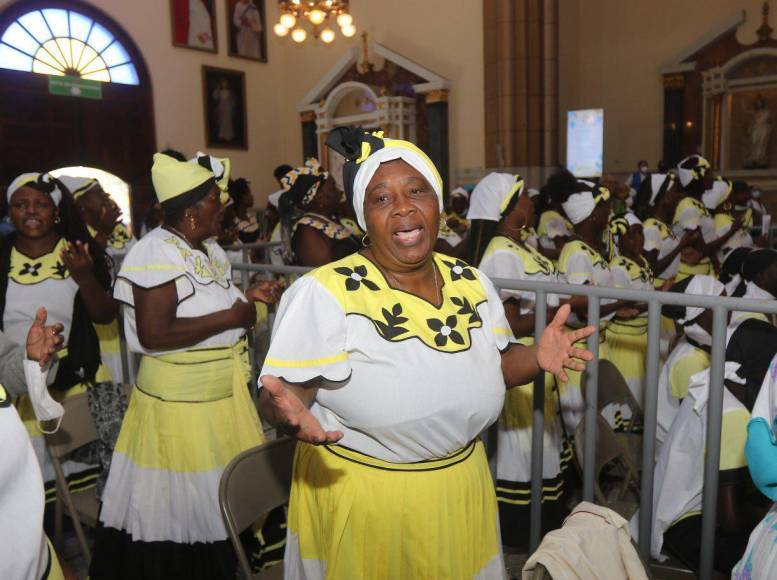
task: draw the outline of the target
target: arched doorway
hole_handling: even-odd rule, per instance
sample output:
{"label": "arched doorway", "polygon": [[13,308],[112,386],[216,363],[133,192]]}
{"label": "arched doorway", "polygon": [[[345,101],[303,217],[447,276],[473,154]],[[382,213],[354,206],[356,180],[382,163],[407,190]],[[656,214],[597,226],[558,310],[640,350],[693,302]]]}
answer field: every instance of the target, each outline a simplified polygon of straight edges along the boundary
{"label": "arched doorway", "polygon": [[[21,172],[49,170],[62,167],[83,166],[98,168],[116,175],[131,186],[134,196],[132,204],[136,224],[150,194],[149,171],[155,144],[151,81],[145,63],[135,44],[119,25],[99,9],[80,1],[23,0],[11,4],[0,12],[0,159],[0,190]],[[100,81],[98,94],[82,92],[80,96],[63,95],[51,81],[85,79]]]}

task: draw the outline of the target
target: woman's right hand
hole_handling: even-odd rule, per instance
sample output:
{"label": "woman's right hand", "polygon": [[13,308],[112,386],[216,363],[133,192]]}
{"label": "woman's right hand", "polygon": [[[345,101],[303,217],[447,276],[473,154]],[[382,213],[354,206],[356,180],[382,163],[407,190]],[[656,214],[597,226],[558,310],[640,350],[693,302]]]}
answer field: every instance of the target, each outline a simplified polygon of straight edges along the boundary
{"label": "woman's right hand", "polygon": [[238,299],[236,299],[229,311],[232,313],[235,327],[249,329],[255,325],[257,316],[256,309],[253,303]]}
{"label": "woman's right hand", "polygon": [[264,375],[259,379],[266,395],[265,404],[262,409],[272,415],[266,418],[281,431],[295,436],[299,440],[312,444],[328,444],[335,443],[343,437],[343,433],[339,431],[325,431],[318,420],[314,417],[303,401],[287,387],[282,379],[271,375]]}

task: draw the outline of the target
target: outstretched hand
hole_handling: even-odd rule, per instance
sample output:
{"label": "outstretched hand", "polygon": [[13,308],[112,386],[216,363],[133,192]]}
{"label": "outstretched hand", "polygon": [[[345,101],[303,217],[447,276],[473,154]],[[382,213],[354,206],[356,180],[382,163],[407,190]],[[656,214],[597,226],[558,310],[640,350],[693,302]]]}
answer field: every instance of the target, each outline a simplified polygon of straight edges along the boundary
{"label": "outstretched hand", "polygon": [[63,325],[59,323],[45,327],[47,316],[46,308],[42,307],[37,310],[35,319],[28,333],[26,343],[26,355],[29,360],[38,361],[42,369],[49,362],[54,354],[61,349],[64,342],[64,338],[61,334],[64,329]]}
{"label": "outstretched hand", "polygon": [[573,345],[594,333],[596,329],[592,326],[573,331],[567,331],[564,326],[570,314],[571,309],[568,303],[559,308],[551,323],[546,327],[537,344],[537,363],[542,370],[551,373],[563,382],[568,382],[568,376],[564,369],[583,371],[586,367],[584,361],[589,361],[593,359],[593,354],[588,350],[577,348]]}
{"label": "outstretched hand", "polygon": [[318,420],[314,417],[306,405],[290,390],[286,387],[283,380],[270,375],[265,375],[260,378],[263,389],[267,394],[268,400],[273,416],[267,418],[282,431],[295,436],[299,440],[313,444],[320,444],[335,443],[343,437],[343,433],[339,431],[325,431]]}

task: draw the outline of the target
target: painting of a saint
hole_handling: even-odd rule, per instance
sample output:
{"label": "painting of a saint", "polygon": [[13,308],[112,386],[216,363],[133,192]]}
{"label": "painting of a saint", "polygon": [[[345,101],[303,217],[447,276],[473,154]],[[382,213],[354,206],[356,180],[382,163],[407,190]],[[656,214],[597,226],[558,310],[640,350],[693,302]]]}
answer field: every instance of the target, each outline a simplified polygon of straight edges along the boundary
{"label": "painting of a saint", "polygon": [[173,35],[173,45],[212,52],[217,52],[216,25],[214,9],[214,0],[170,0]]}
{"label": "painting of a saint", "polygon": [[748,152],[745,162],[745,168],[769,168],[769,161],[768,148],[773,126],[770,112],[762,95],[759,94],[751,111],[751,120],[748,128],[749,146]]}
{"label": "painting of a saint", "polygon": [[266,40],[265,9],[264,0],[227,0],[227,17],[229,24],[229,55],[266,62]]}
{"label": "painting of a saint", "polygon": [[247,149],[246,127],[247,126],[246,113],[245,77],[243,72],[209,67],[203,67],[203,96],[205,107],[205,114],[207,141],[209,147],[234,148]]}

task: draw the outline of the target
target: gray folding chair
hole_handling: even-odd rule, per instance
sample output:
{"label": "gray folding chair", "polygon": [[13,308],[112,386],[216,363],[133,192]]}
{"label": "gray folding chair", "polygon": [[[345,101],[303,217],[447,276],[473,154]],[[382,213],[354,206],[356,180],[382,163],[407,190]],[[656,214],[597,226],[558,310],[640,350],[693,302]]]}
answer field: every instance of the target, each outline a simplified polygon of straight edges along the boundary
{"label": "gray folding chair", "polygon": [[91,554],[82,524],[94,528],[97,524],[99,505],[95,486],[71,493],[62,465],[63,458],[72,451],[98,439],[92,415],[89,408],[87,394],[81,393],[67,398],[62,401],[65,412],[59,429],[55,434],[45,435],[45,444],[52,463],[56,478],[57,500],[55,511],[55,539],[58,543],[61,535],[63,503],[71,520],[81,549],[88,565],[91,559]]}
{"label": "gray folding chair", "polygon": [[[639,501],[639,485],[638,468],[634,463],[627,448],[616,438],[610,426],[603,417],[597,415],[596,432],[594,481],[594,491],[597,503],[613,510],[628,519]],[[623,474],[623,479],[620,489],[613,500],[607,498],[600,485],[600,480],[604,468],[612,463],[620,468]],[[581,421],[575,433],[574,448],[577,462],[581,467],[584,461],[585,421]],[[636,503],[625,500],[626,493],[630,488],[633,492]]]}
{"label": "gray folding chair", "polygon": [[257,574],[252,574],[250,563],[240,540],[240,534],[247,529],[264,514],[288,502],[291,484],[293,459],[296,439],[284,437],[245,451],[232,460],[226,468],[221,478],[219,489],[219,502],[221,513],[231,541],[237,554],[239,565],[244,578],[258,580],[281,580],[283,576],[283,565],[277,565]]}

